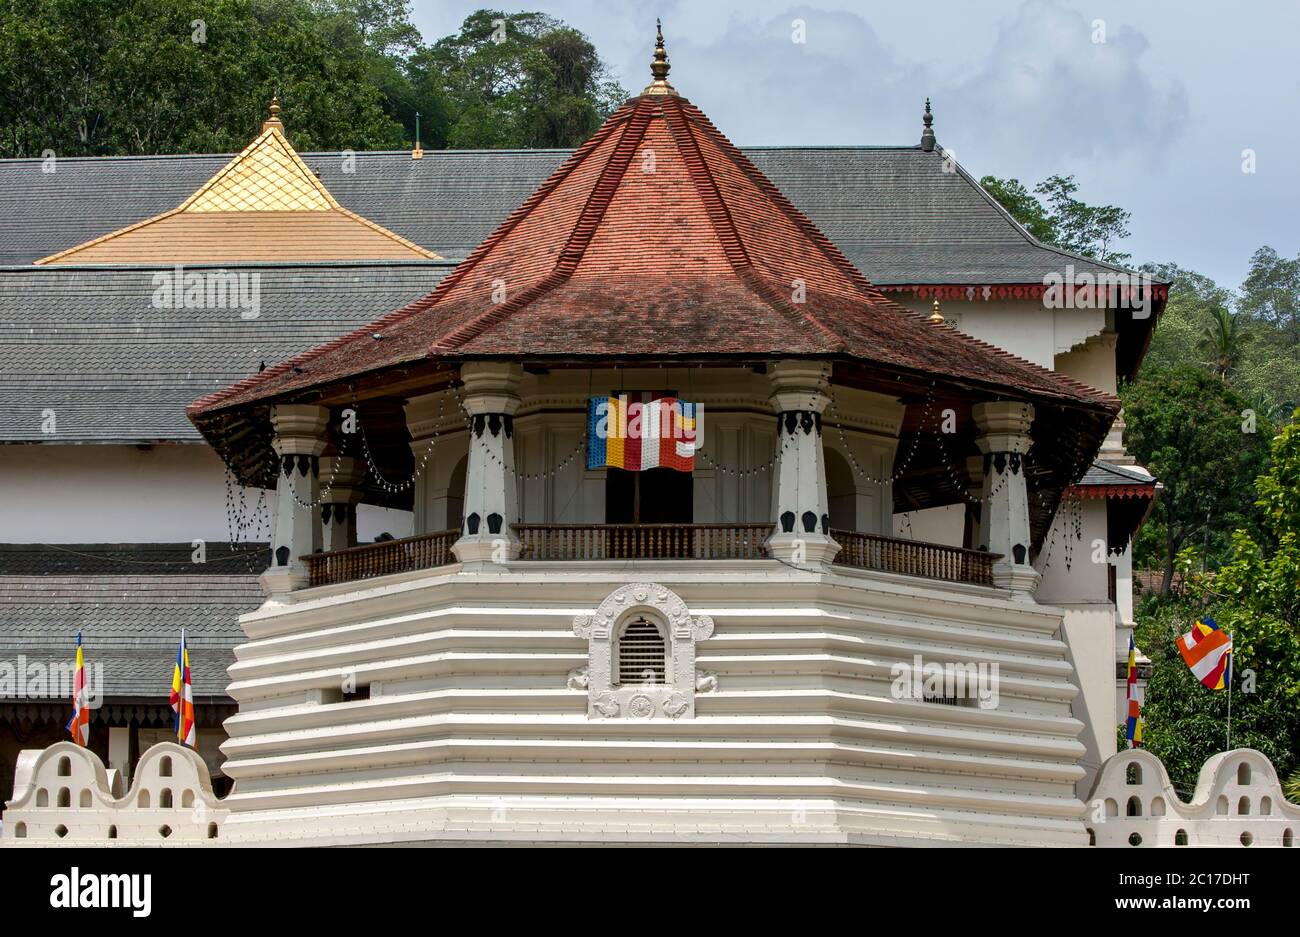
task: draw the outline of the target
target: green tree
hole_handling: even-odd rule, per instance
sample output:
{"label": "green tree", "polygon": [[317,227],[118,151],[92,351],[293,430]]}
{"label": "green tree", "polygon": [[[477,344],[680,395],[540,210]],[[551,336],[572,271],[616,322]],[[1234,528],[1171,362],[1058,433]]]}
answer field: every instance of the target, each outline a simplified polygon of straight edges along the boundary
{"label": "green tree", "polygon": [[1203,330],[1197,347],[1206,358],[1205,365],[1223,381],[1227,381],[1229,374],[1236,370],[1242,360],[1245,347],[1253,336],[1246,331],[1244,316],[1231,313],[1227,308],[1221,306],[1210,310],[1210,321]]}
{"label": "green tree", "polygon": [[1003,180],[987,174],[980,181],[980,185],[1032,235],[1043,243],[1056,244],[1057,230],[1047,211],[1037,197],[1015,178]]}
{"label": "green tree", "polygon": [[1192,603],[1163,605],[1142,616],[1137,638],[1154,663],[1144,709],[1147,746],[1163,760],[1178,788],[1189,792],[1202,762],[1227,744],[1227,691],[1210,691],[1197,682],[1172,643],[1179,632],[1185,632],[1205,604],[1220,626],[1233,635],[1235,676],[1232,707],[1232,746],[1257,748],[1269,757],[1284,778],[1297,767],[1300,750],[1300,423],[1292,422],[1272,441],[1267,471],[1257,479],[1255,488],[1262,524],[1260,536],[1241,529],[1234,532],[1230,559],[1212,576],[1192,577]]}
{"label": "green tree", "polygon": [[0,99],[0,155],[7,156],[138,154],[229,151],[242,148],[260,125],[272,94],[279,92],[289,130],[299,148],[371,148],[401,145],[401,126],[385,113],[383,93],[373,80],[382,52],[368,45],[364,34],[346,12],[303,0],[0,0],[0,83],[7,91]]}
{"label": "green tree", "polygon": [[1254,253],[1246,280],[1242,284],[1241,311],[1271,325],[1284,336],[1288,345],[1300,344],[1300,257],[1289,259],[1282,257],[1271,247],[1263,246]]}
{"label": "green tree", "polygon": [[1264,465],[1270,428],[1256,414],[1252,425],[1247,403],[1233,388],[1200,368],[1186,366],[1145,372],[1123,390],[1127,448],[1164,486],[1152,515],[1162,542],[1155,546],[1149,533],[1140,540],[1134,558],[1140,564],[1153,561],[1163,572],[1160,595],[1168,595],[1178,553],[1187,544],[1208,544],[1210,554],[1222,554],[1229,546],[1222,531],[1253,524],[1250,483]]}
{"label": "green tree", "polygon": [[541,13],[508,14],[480,9],[465,20],[458,34],[443,39],[412,57],[411,70],[430,86],[441,88],[449,100],[450,122],[446,135],[449,146],[471,148],[514,147],[574,147],[585,141],[628,95],[609,76],[609,71],[586,36]]}
{"label": "green tree", "polygon": [[1129,235],[1130,213],[1116,206],[1092,206],[1074,197],[1079,188],[1073,176],[1054,175],[1036,185],[1032,194],[1016,179],[1001,180],[991,175],[981,178],[981,186],[1037,239],[1089,258],[1119,264],[1127,262],[1131,255],[1117,251],[1114,246]]}

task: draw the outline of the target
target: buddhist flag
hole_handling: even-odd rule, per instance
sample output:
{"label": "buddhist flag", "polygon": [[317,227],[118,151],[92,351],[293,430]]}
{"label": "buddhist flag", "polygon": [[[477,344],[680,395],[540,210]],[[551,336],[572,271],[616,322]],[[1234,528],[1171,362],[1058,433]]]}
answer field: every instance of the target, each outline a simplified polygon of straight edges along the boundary
{"label": "buddhist flag", "polygon": [[655,392],[630,392],[612,396],[590,398],[587,458],[587,469],[616,468],[632,471],[666,468],[684,472],[693,472],[698,433],[697,405],[684,402],[675,397]]}
{"label": "buddhist flag", "polygon": [[176,714],[176,727],[177,739],[180,744],[196,748],[196,735],[190,666],[184,630],[183,630],[174,671],[170,700],[171,707]]}
{"label": "buddhist flag", "polygon": [[1136,652],[1134,639],[1131,634],[1128,659],[1127,678],[1127,714],[1125,735],[1130,749],[1140,747],[1142,743],[1143,726],[1140,710],[1140,704],[1137,697],[1137,681]]}
{"label": "buddhist flag", "polygon": [[81,631],[77,632],[75,668],[73,687],[73,714],[67,726],[73,741],[84,748],[88,745],[90,712],[88,702]]}
{"label": "buddhist flag", "polygon": [[1206,687],[1215,690],[1224,688],[1232,647],[1231,637],[1219,627],[1208,615],[1204,620],[1197,620],[1189,632],[1177,638],[1176,643],[1183,658],[1197,679]]}

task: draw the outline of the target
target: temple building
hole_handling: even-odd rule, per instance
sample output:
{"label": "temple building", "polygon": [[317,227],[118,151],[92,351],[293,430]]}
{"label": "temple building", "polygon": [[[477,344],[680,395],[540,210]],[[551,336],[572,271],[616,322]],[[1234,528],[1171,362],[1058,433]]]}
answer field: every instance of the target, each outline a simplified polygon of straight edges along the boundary
{"label": "temple building", "polygon": [[[97,838],[102,824],[152,837],[173,764],[205,815],[184,841],[336,843],[446,841],[1088,845],[1085,800],[1114,749],[1121,711],[1116,669],[1132,625],[1131,542],[1159,487],[1123,450],[1117,382],[1137,373],[1167,285],[1035,242],[938,146],[928,101],[918,146],[739,150],[672,86],[661,36],[647,85],[574,152],[296,154],[276,106],[259,136],[239,156],[69,161],[37,195],[18,181],[35,160],[0,165],[0,200],[53,220],[31,236],[0,230],[0,303],[13,327],[0,458],[15,521],[0,552],[5,651],[45,663],[70,656],[70,629],[85,631],[88,660],[105,662],[105,699],[92,724],[92,756],[61,743],[58,695],[0,694],[15,815],[29,837]],[[147,744],[167,735],[169,667],[183,625],[194,662],[201,755]],[[64,762],[88,787],[84,830],[47,793]],[[77,228],[55,207],[103,191]]]}

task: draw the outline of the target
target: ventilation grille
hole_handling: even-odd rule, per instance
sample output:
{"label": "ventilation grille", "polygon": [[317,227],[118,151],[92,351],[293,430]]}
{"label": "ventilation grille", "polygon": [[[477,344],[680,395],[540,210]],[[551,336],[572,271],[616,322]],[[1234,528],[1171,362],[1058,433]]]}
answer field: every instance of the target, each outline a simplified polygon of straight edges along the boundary
{"label": "ventilation grille", "polygon": [[628,626],[619,642],[618,651],[618,676],[620,685],[666,684],[665,643],[656,627],[644,619],[638,619]]}

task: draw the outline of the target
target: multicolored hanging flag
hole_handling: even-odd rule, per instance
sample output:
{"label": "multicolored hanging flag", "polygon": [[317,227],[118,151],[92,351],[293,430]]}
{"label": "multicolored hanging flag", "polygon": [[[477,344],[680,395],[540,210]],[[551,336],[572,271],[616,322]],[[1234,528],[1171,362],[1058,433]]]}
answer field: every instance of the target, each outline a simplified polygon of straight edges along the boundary
{"label": "multicolored hanging flag", "polygon": [[1143,726],[1140,710],[1140,703],[1137,696],[1137,674],[1135,640],[1130,634],[1127,676],[1127,714],[1125,735],[1130,749],[1140,747],[1142,743]]}
{"label": "multicolored hanging flag", "polygon": [[180,744],[197,748],[194,707],[191,680],[191,674],[185,635],[183,630],[175,666],[170,697],[171,707],[176,714],[176,729],[177,739]]}
{"label": "multicolored hanging flag", "polygon": [[614,468],[635,471],[664,467],[684,472],[693,472],[698,433],[698,414],[696,405],[659,392],[623,392],[616,396],[592,397],[589,403],[587,469]]}
{"label": "multicolored hanging flag", "polygon": [[1176,643],[1183,658],[1198,680],[1206,687],[1214,690],[1223,689],[1230,677],[1229,665],[1232,646],[1231,636],[1220,629],[1213,619],[1207,616],[1202,620],[1196,621],[1189,632],[1177,638]]}
{"label": "multicolored hanging flag", "polygon": [[66,727],[75,743],[83,747],[88,746],[90,711],[87,691],[81,631],[78,631],[76,642],[76,656],[73,689],[73,715]]}

